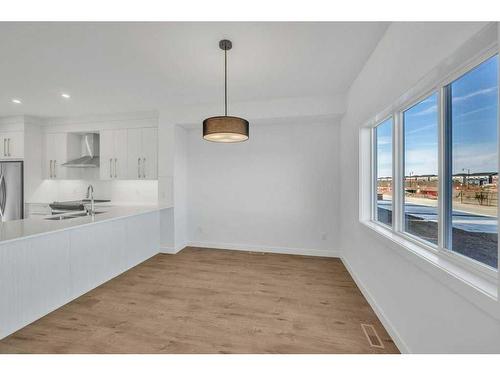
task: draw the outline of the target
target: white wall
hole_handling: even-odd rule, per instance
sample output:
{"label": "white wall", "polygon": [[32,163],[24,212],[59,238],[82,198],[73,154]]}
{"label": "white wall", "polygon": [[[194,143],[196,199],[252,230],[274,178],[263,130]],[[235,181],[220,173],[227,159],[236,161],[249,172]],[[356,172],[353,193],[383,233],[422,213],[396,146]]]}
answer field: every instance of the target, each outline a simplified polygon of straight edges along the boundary
{"label": "white wall", "polygon": [[178,126],[175,130],[175,151],[174,172],[176,181],[174,187],[174,204],[175,220],[174,222],[175,250],[180,251],[189,243],[188,234],[188,166],[187,162],[188,154],[188,130]]}
{"label": "white wall", "polygon": [[[211,115],[220,113],[222,103],[216,102],[211,104],[203,103],[194,104],[190,103],[183,106],[167,107],[160,109],[158,118],[159,130],[159,176],[158,181],[159,191],[158,196],[160,205],[164,207],[171,207],[174,202],[174,190],[177,191],[177,204],[179,204],[179,194],[182,190],[183,180],[182,175],[178,178],[176,174],[183,173],[176,161],[182,155],[176,142],[176,137],[180,136],[176,130],[180,125],[195,130],[200,134],[203,119]],[[311,124],[319,122],[338,122],[339,116],[345,111],[345,95],[339,95],[323,97],[277,98],[270,100],[264,100],[244,102],[230,102],[230,112],[250,120],[252,131],[259,126],[278,124],[287,125],[291,122],[296,123]],[[161,236],[162,251],[171,252],[181,249],[185,244],[183,240],[184,236],[179,233],[181,223],[185,223],[186,209],[181,207],[174,209],[164,208],[161,215]],[[176,239],[172,229],[172,223],[176,223],[178,234]]]}
{"label": "white wall", "polygon": [[336,255],[339,248],[338,238],[339,172],[338,166],[339,155],[338,123],[310,123],[251,126],[250,141],[237,144],[223,144],[211,143],[203,140],[199,129],[189,131],[188,140],[188,234],[190,243],[201,246],[323,255]]}
{"label": "white wall", "polygon": [[410,259],[400,255],[407,250],[388,247],[385,241],[358,222],[358,180],[359,128],[368,120],[384,109],[413,86],[424,76],[485,25],[480,23],[396,23],[391,25],[349,91],[346,114],[341,123],[341,167],[342,171],[341,208],[342,216],[341,225],[343,257],[360,285],[386,321],[388,327],[402,350],[413,352],[500,352],[500,322],[451,289],[437,278],[419,268]]}

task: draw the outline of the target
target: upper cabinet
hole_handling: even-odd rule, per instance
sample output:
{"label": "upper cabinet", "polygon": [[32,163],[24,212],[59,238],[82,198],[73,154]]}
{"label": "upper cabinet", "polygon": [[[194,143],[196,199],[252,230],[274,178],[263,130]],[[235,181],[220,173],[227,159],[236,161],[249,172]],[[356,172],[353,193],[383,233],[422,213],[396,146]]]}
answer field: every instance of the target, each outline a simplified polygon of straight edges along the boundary
{"label": "upper cabinet", "polygon": [[100,178],[104,180],[125,179],[133,180],[136,179],[157,179],[157,128],[134,128],[131,129],[102,130],[100,133]]}
{"label": "upper cabinet", "polygon": [[156,179],[158,175],[157,170],[157,151],[158,135],[157,128],[139,128],[135,129],[127,129],[127,136],[128,170],[128,179]]}
{"label": "upper cabinet", "polygon": [[104,180],[119,179],[128,179],[127,170],[127,163],[128,159],[127,154],[127,129],[119,129],[117,130],[104,130],[100,132],[100,179]]}
{"label": "upper cabinet", "polygon": [[46,133],[44,143],[45,154],[43,165],[43,174],[45,179],[67,179],[67,171],[65,167],[61,167],[62,164],[68,161],[68,133]]}
{"label": "upper cabinet", "polygon": [[143,175],[142,175],[144,179],[158,179],[158,150],[157,152],[158,144],[158,128],[142,128],[142,146],[143,164],[142,162]]}
{"label": "upper cabinet", "polygon": [[20,131],[12,131],[8,132],[4,132],[0,133],[0,159],[22,159],[24,156],[24,132]]}

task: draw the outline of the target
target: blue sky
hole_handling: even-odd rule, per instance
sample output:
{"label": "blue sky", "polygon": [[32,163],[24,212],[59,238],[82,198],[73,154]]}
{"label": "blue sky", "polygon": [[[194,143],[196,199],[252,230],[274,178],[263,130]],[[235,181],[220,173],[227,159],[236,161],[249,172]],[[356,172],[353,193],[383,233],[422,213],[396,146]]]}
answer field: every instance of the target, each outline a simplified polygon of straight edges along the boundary
{"label": "blue sky", "polygon": [[[476,172],[497,171],[497,121],[498,99],[498,55],[486,61],[451,84],[452,107],[453,173],[462,173],[464,169],[470,169],[471,173]],[[438,110],[437,94],[433,94],[406,111],[404,115],[405,155],[405,174],[437,174],[438,160]],[[377,127],[378,161],[378,177],[390,176],[392,163],[391,156],[392,139],[391,132],[391,121],[387,121]]]}
{"label": "blue sky", "polygon": [[497,121],[498,99],[498,55],[483,63],[472,71],[463,76],[451,84],[453,110],[452,114],[453,156],[453,173],[461,173],[463,168],[469,169],[473,172],[497,171]]}
{"label": "blue sky", "polygon": [[392,117],[384,122],[377,126],[376,134],[377,140],[377,171],[378,177],[387,177],[392,175]]}

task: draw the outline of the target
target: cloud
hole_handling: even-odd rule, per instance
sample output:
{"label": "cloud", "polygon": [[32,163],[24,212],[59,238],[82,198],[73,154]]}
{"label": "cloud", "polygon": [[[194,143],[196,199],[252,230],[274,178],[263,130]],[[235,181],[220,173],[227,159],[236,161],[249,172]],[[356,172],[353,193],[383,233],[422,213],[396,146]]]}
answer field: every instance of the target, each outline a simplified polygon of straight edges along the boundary
{"label": "cloud", "polygon": [[430,174],[437,174],[438,166],[438,157],[437,144],[429,147],[407,150],[405,153],[405,173],[408,174],[412,172],[417,175]]}
{"label": "cloud", "polygon": [[386,152],[380,152],[377,156],[377,168],[378,176],[381,177],[391,176],[392,174],[392,153],[393,152],[390,151]]}
{"label": "cloud", "polygon": [[430,124],[423,125],[406,132],[405,133],[406,136],[413,134],[420,132],[421,132],[428,129],[435,128],[436,132],[436,137],[437,135],[437,123],[428,123]]}
{"label": "cloud", "polygon": [[473,110],[462,113],[459,115],[457,115],[457,118],[459,118],[467,116],[473,114],[485,111],[496,108],[498,106],[494,105],[490,105],[492,106],[487,106],[483,107]]}
{"label": "cloud", "polygon": [[377,139],[377,145],[379,146],[388,145],[392,144],[392,136],[378,136]]}
{"label": "cloud", "polygon": [[437,100],[437,94],[433,94],[431,95],[419,103],[419,105],[421,104],[425,104],[433,102],[436,102]]}
{"label": "cloud", "polygon": [[433,105],[425,109],[415,112],[408,112],[408,115],[411,116],[419,116],[437,113],[438,106],[436,104]]}
{"label": "cloud", "polygon": [[488,88],[482,89],[469,93],[465,95],[453,97],[452,101],[454,102],[452,103],[461,102],[477,96],[490,94],[495,93],[498,91],[498,86],[494,86]]}
{"label": "cloud", "polygon": [[474,144],[453,144],[453,154],[452,156],[454,173],[460,173],[463,168],[472,170],[470,172],[484,172],[497,171],[498,167],[497,163],[498,159],[498,155],[496,147],[496,144],[490,143],[478,143]]}

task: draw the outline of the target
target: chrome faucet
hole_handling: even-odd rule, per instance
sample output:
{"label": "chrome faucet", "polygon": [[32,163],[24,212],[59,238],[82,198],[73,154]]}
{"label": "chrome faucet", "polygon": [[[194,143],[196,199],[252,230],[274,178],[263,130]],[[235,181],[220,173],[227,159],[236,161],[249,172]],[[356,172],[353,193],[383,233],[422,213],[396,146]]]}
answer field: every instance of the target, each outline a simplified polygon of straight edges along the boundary
{"label": "chrome faucet", "polygon": [[87,212],[93,216],[95,213],[94,193],[94,189],[92,185],[89,185],[87,189],[87,192],[86,197],[91,200],[91,203],[90,210],[87,209]]}

